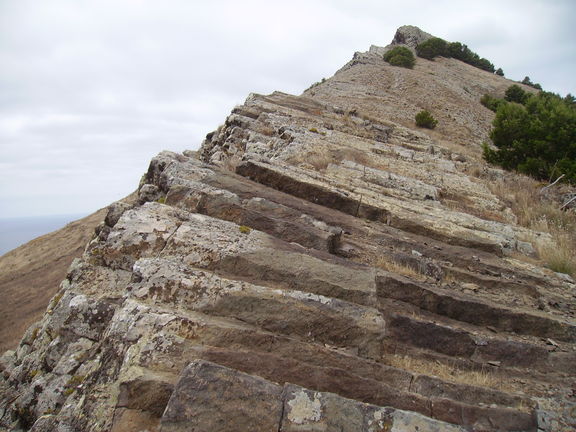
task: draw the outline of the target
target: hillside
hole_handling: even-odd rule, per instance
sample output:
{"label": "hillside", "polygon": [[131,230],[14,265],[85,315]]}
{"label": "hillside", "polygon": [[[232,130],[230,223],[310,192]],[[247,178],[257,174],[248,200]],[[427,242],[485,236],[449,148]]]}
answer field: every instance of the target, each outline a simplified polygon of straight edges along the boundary
{"label": "hillside", "polygon": [[[479,103],[482,94],[502,95],[511,82],[453,59],[417,60],[413,71],[388,65],[381,57],[386,48],[375,47],[358,54],[332,77],[295,96],[279,92],[268,95],[251,94],[202,144],[199,152],[162,152],[152,160],[138,191],[139,203],[114,203],[80,260],[75,261],[40,322],[31,326],[15,351],[9,351],[0,359],[0,425],[7,430],[58,431],[418,431],[572,431],[576,426],[576,287],[571,277],[548,269],[537,255],[543,245],[559,248],[551,235],[519,224],[520,216],[506,197],[510,189],[528,189],[530,181],[484,165],[480,153],[494,114]],[[393,40],[411,46],[430,36],[412,27],[402,27]],[[428,108],[440,122],[434,131],[415,127],[414,114]]]}
{"label": "hillside", "polygon": [[57,292],[61,282],[66,276],[68,269],[74,258],[79,258],[88,242],[91,238],[97,225],[103,221],[107,211],[103,209],[95,213],[65,226],[61,229],[37,238],[5,254],[0,257],[0,291],[3,300],[0,304],[0,314],[2,321],[0,328],[0,352],[16,348],[26,329],[42,317],[50,300]]}

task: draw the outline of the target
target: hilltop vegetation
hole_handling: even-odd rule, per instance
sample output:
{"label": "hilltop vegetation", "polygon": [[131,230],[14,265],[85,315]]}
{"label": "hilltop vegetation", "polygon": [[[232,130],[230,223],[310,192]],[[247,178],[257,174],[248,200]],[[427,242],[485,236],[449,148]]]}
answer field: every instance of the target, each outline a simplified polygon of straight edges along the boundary
{"label": "hilltop vegetation", "polygon": [[[482,58],[477,54],[471,50],[466,45],[459,42],[449,42],[437,37],[433,37],[420,44],[415,48],[418,56],[426,59],[431,60],[438,56],[456,59],[486,71],[494,73],[496,72],[494,65],[489,60]],[[500,67],[497,74],[503,77],[504,73]]]}

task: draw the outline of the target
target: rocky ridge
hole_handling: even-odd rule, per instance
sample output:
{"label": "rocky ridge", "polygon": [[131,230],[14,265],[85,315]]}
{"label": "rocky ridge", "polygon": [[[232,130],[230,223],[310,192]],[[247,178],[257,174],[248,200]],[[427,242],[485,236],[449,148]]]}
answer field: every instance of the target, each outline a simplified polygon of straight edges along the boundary
{"label": "rocky ridge", "polygon": [[[479,147],[488,132],[493,114],[478,103],[481,94],[503,92],[509,81],[451,59],[418,60],[414,70],[391,67],[381,59],[381,48],[360,54],[328,80],[295,97],[286,94],[250,95],[243,105],[235,108],[222,127],[207,136],[199,152],[163,152],[152,160],[139,188],[138,204],[115,203],[81,258],[75,261],[41,321],[30,328],[15,351],[9,351],[0,359],[1,425],[8,430],[54,431],[239,431],[567,431],[575,428],[576,310],[574,282],[521,258],[535,255],[535,241],[550,241],[547,235],[518,226],[513,213],[491,191],[484,179],[501,177],[502,172],[483,166],[484,177],[469,174],[480,164]],[[414,114],[426,107],[441,121],[436,131],[419,131],[412,126]],[[392,43],[410,43],[416,31],[402,27]]]}

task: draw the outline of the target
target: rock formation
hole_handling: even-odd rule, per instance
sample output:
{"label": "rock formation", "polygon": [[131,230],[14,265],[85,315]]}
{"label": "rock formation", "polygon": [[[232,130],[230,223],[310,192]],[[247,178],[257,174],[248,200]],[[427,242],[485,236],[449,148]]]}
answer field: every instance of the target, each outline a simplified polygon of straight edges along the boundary
{"label": "rock formation", "polygon": [[[15,351],[8,351],[0,360],[0,424],[8,430],[55,431],[501,431],[568,431],[576,427],[575,371],[576,361],[575,284],[522,256],[534,256],[535,241],[550,241],[547,235],[518,226],[515,216],[487,186],[488,180],[505,174],[482,164],[479,146],[488,134],[493,113],[478,104],[483,93],[502,94],[511,82],[453,59],[417,60],[414,70],[393,67],[383,62],[380,49],[374,48],[359,54],[331,78],[296,97],[278,92],[267,96],[253,94],[227,118],[223,126],[207,136],[198,152],[163,152],[153,159],[140,185],[138,204],[115,203],[81,258],[75,261],[41,321],[31,326]],[[418,130],[413,124],[414,114],[426,107],[440,120],[436,131]],[[410,43],[416,31],[399,30],[394,43]],[[486,175],[471,175],[476,168]]]}

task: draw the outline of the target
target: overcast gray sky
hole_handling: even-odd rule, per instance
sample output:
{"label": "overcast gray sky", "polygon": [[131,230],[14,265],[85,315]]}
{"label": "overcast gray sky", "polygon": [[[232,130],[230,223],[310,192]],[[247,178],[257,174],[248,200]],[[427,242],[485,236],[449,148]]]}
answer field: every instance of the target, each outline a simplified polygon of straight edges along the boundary
{"label": "overcast gray sky", "polygon": [[387,46],[399,25],[410,24],[451,41],[461,41],[505,71],[507,77],[520,80],[527,75],[548,90],[563,94],[576,92],[576,25],[576,2],[559,0],[539,1],[474,1],[290,0],[199,1],[191,0],[0,0],[0,218],[9,217],[92,212],[134,191],[151,158],[163,149],[174,150],[197,149],[205,135],[221,124],[234,105],[242,103],[250,92],[267,93],[277,90],[298,94],[314,82],[330,76],[350,59],[355,51],[366,51],[371,44]]}

